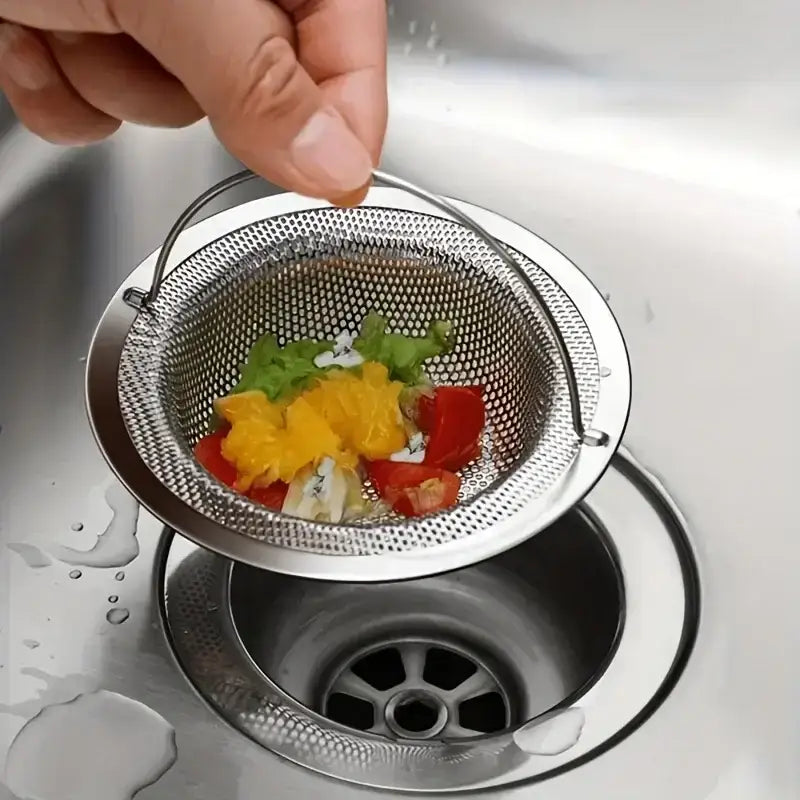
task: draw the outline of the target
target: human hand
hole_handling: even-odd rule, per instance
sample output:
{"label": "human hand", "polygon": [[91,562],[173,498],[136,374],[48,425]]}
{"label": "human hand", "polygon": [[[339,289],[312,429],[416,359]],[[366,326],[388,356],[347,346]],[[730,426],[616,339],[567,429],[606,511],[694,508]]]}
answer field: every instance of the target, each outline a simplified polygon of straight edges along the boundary
{"label": "human hand", "polygon": [[235,157],[274,183],[299,193],[345,204],[362,200],[379,159],[387,121],[385,0],[45,0],[0,0],[0,86],[21,121],[33,132],[52,142],[79,145],[109,137],[124,121],[167,127],[182,127],[207,115],[218,137]]}

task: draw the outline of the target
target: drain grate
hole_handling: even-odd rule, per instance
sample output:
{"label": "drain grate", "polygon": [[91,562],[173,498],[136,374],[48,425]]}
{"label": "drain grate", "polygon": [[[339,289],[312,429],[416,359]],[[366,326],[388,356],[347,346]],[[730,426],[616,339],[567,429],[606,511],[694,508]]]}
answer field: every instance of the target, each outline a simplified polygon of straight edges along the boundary
{"label": "drain grate", "polygon": [[511,713],[507,693],[494,674],[482,660],[462,647],[417,639],[395,639],[352,654],[337,668],[322,701],[323,713],[332,720],[358,730],[383,734],[406,740],[445,739],[462,739],[500,731],[510,726]]}

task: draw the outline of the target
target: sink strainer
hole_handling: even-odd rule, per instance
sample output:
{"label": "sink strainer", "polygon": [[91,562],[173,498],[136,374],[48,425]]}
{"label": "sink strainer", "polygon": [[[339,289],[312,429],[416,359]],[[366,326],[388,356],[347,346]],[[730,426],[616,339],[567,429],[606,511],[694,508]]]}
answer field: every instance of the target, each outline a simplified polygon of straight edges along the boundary
{"label": "sink strainer", "polygon": [[[287,194],[246,204],[186,229],[187,222],[214,196],[255,176],[243,171],[207,191],[182,214],[162,248],[135,271],[106,310],[91,347],[87,372],[88,409],[99,444],[122,481],[157,517],[198,543],[261,567],[319,578],[374,581],[412,577],[458,567],[503,551],[545,527],[580,500],[603,473],[622,436],[630,404],[630,370],[621,333],[599,293],[570,261],[535,235],[488,211],[443,199],[381,172],[374,177],[394,189],[373,189],[361,208],[341,209]],[[436,383],[480,383],[486,385],[487,427],[483,458],[463,475],[462,501],[452,510],[420,519],[338,524],[311,522],[274,513],[217,483],[195,460],[191,447],[206,431],[213,400],[236,385],[239,366],[255,339],[268,330],[284,342],[303,337],[328,337],[357,328],[364,316],[374,310],[388,318],[393,329],[420,335],[432,318],[453,321],[457,348],[429,369]],[[167,261],[173,250],[180,251],[179,263],[166,274]],[[137,287],[151,269],[154,274],[149,292]],[[448,216],[431,215],[431,204]]]}

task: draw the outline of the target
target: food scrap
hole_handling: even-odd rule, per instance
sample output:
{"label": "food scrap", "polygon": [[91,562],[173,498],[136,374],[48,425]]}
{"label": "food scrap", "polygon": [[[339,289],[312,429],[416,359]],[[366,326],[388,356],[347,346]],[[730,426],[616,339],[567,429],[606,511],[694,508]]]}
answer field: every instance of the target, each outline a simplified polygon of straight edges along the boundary
{"label": "food scrap", "polygon": [[[280,346],[273,335],[259,337],[241,368],[241,378],[230,394],[215,400],[214,409],[219,428],[198,441],[193,452],[204,468],[222,483],[273,510],[306,519],[336,523],[378,515],[389,509],[404,516],[413,517],[448,509],[457,503],[461,480],[457,473],[481,456],[481,442],[486,420],[482,386],[433,386],[425,372],[425,362],[450,352],[454,344],[451,324],[435,321],[423,337],[388,332],[386,319],[374,313],[366,316],[357,336],[345,331],[333,340],[301,340]],[[368,480],[381,500],[371,503],[364,492]]]}

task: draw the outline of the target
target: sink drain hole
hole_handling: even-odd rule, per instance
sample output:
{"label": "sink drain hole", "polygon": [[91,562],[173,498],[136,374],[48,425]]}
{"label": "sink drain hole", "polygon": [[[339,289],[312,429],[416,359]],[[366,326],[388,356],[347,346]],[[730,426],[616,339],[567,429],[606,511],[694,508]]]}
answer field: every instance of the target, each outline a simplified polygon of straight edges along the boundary
{"label": "sink drain hole", "polygon": [[408,731],[419,733],[429,730],[436,724],[439,714],[438,710],[434,704],[422,699],[416,699],[401,702],[395,710],[394,717],[399,726]]}
{"label": "sink drain hole", "polygon": [[343,693],[333,693],[327,700],[326,714],[331,719],[349,727],[365,731],[373,727],[375,723],[375,714],[373,705],[368,701]]}
{"label": "sink drain hole", "polygon": [[511,723],[511,712],[506,691],[489,668],[465,649],[412,639],[396,640],[351,655],[340,664],[323,698],[324,713],[334,721],[352,728],[408,739],[422,740],[437,737],[449,739],[468,738],[505,729]]}
{"label": "sink drain hole", "polygon": [[505,703],[501,695],[496,692],[491,692],[464,701],[459,707],[458,713],[459,717],[459,724],[464,728],[484,733],[491,733],[501,730],[505,727],[506,711]]}
{"label": "sink drain hole", "polygon": [[400,653],[396,648],[384,648],[376,651],[364,657],[355,663],[351,668],[354,674],[375,688],[381,691],[387,690],[401,684],[405,681],[406,676]]}
{"label": "sink drain hole", "polygon": [[428,683],[439,688],[449,691],[454,689],[478,671],[475,663],[454,651],[446,650],[437,647],[433,647],[428,650],[423,675],[423,680]]}

